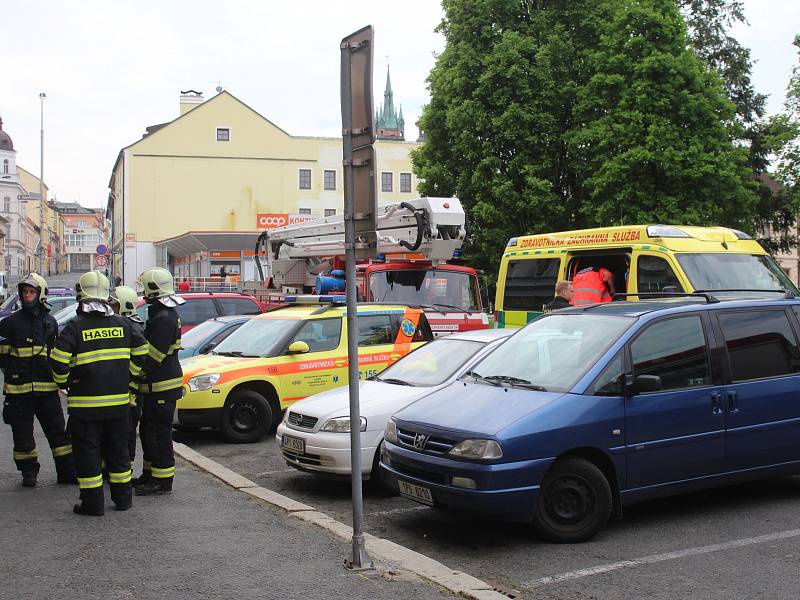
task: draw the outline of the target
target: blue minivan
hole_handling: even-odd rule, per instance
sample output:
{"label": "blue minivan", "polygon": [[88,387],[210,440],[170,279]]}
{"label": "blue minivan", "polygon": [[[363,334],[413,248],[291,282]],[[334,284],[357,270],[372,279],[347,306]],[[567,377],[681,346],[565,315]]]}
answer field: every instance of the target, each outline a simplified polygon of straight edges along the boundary
{"label": "blue minivan", "polygon": [[623,506],[647,499],[760,478],[800,474],[800,301],[791,298],[718,301],[714,296],[698,294],[691,297],[612,303],[559,311],[542,317],[520,330],[453,384],[399,411],[387,425],[381,467],[401,494],[424,504],[483,512],[498,518],[530,521],[541,536],[556,542],[586,541],[604,527],[611,515],[621,516]]}

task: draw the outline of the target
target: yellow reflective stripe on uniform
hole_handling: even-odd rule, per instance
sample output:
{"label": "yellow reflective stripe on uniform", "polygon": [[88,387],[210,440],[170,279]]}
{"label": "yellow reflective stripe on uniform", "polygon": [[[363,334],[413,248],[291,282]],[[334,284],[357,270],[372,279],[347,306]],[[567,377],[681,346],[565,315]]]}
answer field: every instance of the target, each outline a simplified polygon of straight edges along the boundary
{"label": "yellow reflective stripe on uniform", "polygon": [[54,381],[58,384],[62,384],[66,382],[68,378],[68,374],[59,374],[55,372],[53,372],[53,377]]}
{"label": "yellow reflective stripe on uniform", "polygon": [[35,346],[24,347],[20,347],[12,348],[10,352],[11,356],[24,358],[36,356],[44,354],[46,350],[46,346]]}
{"label": "yellow reflective stripe on uniform", "polygon": [[129,366],[129,372],[134,376],[138,376],[141,372],[141,367],[140,367],[134,363],[130,363]]}
{"label": "yellow reflective stripe on uniform", "polygon": [[169,355],[181,349],[181,339],[179,338],[175,343],[171,345],[168,351],[168,355]]}
{"label": "yellow reflective stripe on uniform", "polygon": [[54,382],[33,382],[33,391],[38,392],[57,391],[59,386]]}
{"label": "yellow reflective stripe on uniform", "polygon": [[38,453],[37,449],[33,449],[32,451],[28,452],[22,452],[14,451],[13,456],[14,460],[22,461],[25,460],[29,460],[38,458]]}
{"label": "yellow reflective stripe on uniform", "polygon": [[175,466],[162,469],[151,467],[151,473],[152,477],[157,478],[169,478],[174,476],[175,472]]}
{"label": "yellow reflective stripe on uniform", "polygon": [[68,455],[72,453],[72,445],[61,446],[52,448],[51,450],[54,457],[59,457]]}
{"label": "yellow reflective stripe on uniform", "polygon": [[104,349],[88,352],[80,353],[75,356],[75,365],[82,365],[107,360],[130,359],[130,348],[112,348],[110,349]]}
{"label": "yellow reflective stripe on uniform", "polygon": [[117,473],[113,472],[109,472],[109,482],[112,484],[116,484],[127,483],[131,481],[132,477],[132,470],[128,469],[127,471]]}
{"label": "yellow reflective stripe on uniform", "polygon": [[91,489],[95,488],[102,487],[103,483],[102,474],[100,474],[94,477],[77,477],[80,490],[81,489]]}
{"label": "yellow reflective stripe on uniform", "polygon": [[166,391],[182,387],[183,377],[158,382],[148,383],[139,384],[139,391],[146,393],[154,393]]}
{"label": "yellow reflective stripe on uniform", "polygon": [[159,363],[162,362],[167,355],[161,352],[150,344],[148,351],[148,355],[154,360]]}
{"label": "yellow reflective stripe on uniform", "polygon": [[33,390],[33,383],[19,384],[10,384],[6,383],[4,387],[4,393],[9,394],[16,394],[31,393]]}
{"label": "yellow reflective stripe on uniform", "polygon": [[123,394],[92,396],[68,396],[68,408],[90,408],[114,406],[128,404],[129,400],[128,392]]}
{"label": "yellow reflective stripe on uniform", "polygon": [[72,357],[72,355],[57,348],[53,348],[50,353],[50,358],[56,361],[60,362],[64,364],[69,364]]}
{"label": "yellow reflective stripe on uniform", "polygon": [[138,347],[131,349],[131,355],[137,356],[148,355],[149,343],[146,343]]}
{"label": "yellow reflective stripe on uniform", "polygon": [[11,351],[11,346],[8,344],[0,344],[0,355],[5,354],[9,354]]}

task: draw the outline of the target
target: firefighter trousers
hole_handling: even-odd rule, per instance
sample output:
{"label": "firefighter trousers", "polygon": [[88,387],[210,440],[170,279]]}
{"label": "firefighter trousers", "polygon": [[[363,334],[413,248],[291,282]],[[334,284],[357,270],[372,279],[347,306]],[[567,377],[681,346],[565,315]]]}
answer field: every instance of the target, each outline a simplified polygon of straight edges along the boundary
{"label": "firefighter trousers", "polygon": [[38,420],[51,448],[59,481],[69,482],[74,481],[75,473],[73,450],[65,430],[65,420],[60,398],[57,391],[36,393],[6,395],[3,408],[3,421],[12,427],[14,460],[18,470],[25,476],[35,476],[40,468],[34,435],[34,417]]}
{"label": "firefighter trousers", "polygon": [[174,413],[177,400],[167,399],[157,394],[146,394],[140,396],[142,403],[142,410],[139,430],[143,451],[144,474],[149,474],[153,478],[165,484],[170,483],[175,474],[175,464],[172,435]]}
{"label": "firefighter trousers", "polygon": [[73,413],[69,418],[67,432],[71,436],[82,505],[91,511],[104,512],[104,497],[101,464],[103,458],[109,473],[111,500],[119,507],[129,506],[132,500],[131,469],[128,445],[129,420],[127,415],[105,419],[91,420],[77,417]]}

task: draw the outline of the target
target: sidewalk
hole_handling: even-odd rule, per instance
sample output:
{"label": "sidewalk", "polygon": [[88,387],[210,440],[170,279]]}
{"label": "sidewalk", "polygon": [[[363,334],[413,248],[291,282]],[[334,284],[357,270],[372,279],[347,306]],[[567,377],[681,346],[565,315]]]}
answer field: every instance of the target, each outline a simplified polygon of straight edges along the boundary
{"label": "sidewalk", "polygon": [[104,517],[74,516],[71,506],[78,500],[78,487],[55,485],[55,472],[47,444],[37,426],[37,441],[42,467],[37,488],[23,488],[12,460],[11,427],[0,424],[0,580],[4,582],[0,596],[22,600],[156,599],[161,600],[278,598],[283,600],[347,598],[379,599],[412,598],[418,600],[446,598],[450,596],[409,575],[390,580],[373,571],[359,574],[346,571],[341,564],[350,554],[350,545],[317,527],[292,518],[225,485],[180,459],[172,496],[134,498],[134,509],[119,514],[114,510],[106,488],[106,513]]}

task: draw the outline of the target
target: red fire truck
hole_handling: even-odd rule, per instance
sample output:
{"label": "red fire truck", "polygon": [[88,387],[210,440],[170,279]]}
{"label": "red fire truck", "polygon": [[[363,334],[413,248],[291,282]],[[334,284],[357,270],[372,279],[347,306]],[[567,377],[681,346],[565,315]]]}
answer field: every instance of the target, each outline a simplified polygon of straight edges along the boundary
{"label": "red fire truck", "polygon": [[[423,306],[434,333],[439,336],[459,331],[487,328],[489,323],[477,270],[459,263],[460,248],[466,236],[465,214],[458,198],[419,198],[408,202],[380,207],[377,225],[379,258],[357,263],[357,286],[359,300],[387,303],[397,303]],[[257,267],[266,286],[275,292],[266,295],[266,304],[280,304],[284,294],[310,293],[325,294],[344,293],[344,225],[342,215],[266,230],[260,237],[256,252]]]}

